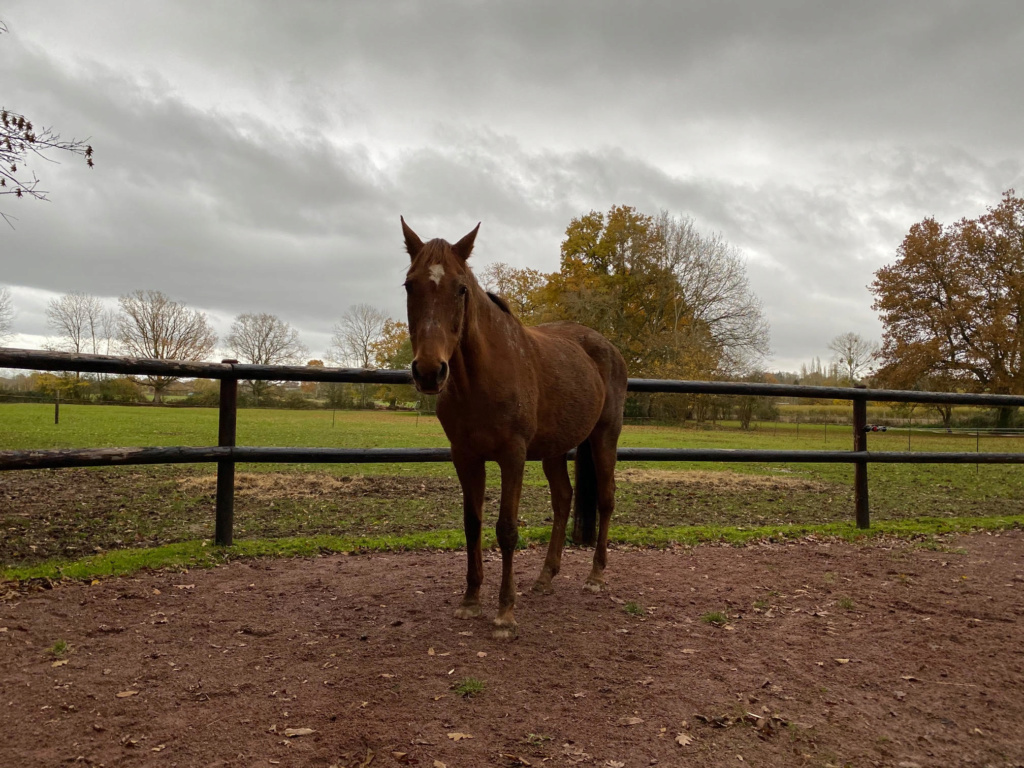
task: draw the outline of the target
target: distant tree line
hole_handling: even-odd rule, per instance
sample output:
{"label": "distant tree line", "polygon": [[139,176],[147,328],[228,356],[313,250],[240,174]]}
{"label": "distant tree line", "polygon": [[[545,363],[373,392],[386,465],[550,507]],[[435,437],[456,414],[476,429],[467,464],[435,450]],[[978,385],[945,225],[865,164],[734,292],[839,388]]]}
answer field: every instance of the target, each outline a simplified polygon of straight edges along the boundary
{"label": "distant tree line", "polygon": [[[571,319],[602,331],[622,351],[633,377],[764,381],[845,386],[861,383],[886,387],[1024,394],[1024,201],[1009,190],[999,204],[980,217],[945,226],[930,218],[913,225],[898,249],[896,262],[877,271],[871,287],[884,329],[882,345],[851,332],[830,339],[831,362],[814,361],[797,372],[766,373],[761,367],[769,349],[769,328],[738,251],[719,236],[701,234],[692,220],[663,213],[652,217],[626,205],[578,216],[569,223],[560,247],[559,271],[548,274],[499,262],[480,267],[478,277],[484,288],[503,296],[525,325]],[[205,315],[153,290],[137,290],[119,298],[116,309],[87,294],[70,293],[53,300],[47,311],[52,349],[186,360],[208,359],[219,342]],[[296,329],[273,314],[247,312],[236,317],[221,349],[245,363],[332,365],[384,368],[407,368],[413,356],[405,323],[368,304],[356,304],[340,317],[323,359],[312,360]],[[246,382],[246,397],[254,404],[280,400],[283,390],[323,405],[369,407],[382,400],[393,408],[418,399],[411,387],[315,385],[309,393],[272,382]],[[637,396],[628,403],[628,415],[670,419],[715,417],[724,407],[705,397]],[[11,340],[14,314],[10,291],[0,286],[0,343]],[[134,382],[148,386],[158,402],[175,380],[148,376]],[[751,419],[770,414],[771,403],[750,402],[744,406]],[[1009,425],[1013,411],[1000,412],[1000,424]]]}

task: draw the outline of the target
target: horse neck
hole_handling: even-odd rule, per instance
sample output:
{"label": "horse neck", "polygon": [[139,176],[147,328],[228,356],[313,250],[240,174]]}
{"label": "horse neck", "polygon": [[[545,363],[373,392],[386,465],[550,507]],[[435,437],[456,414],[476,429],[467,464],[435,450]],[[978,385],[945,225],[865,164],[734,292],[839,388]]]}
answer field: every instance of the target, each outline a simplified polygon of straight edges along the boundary
{"label": "horse neck", "polygon": [[500,309],[478,285],[473,287],[463,330],[457,350],[451,361],[453,382],[462,381],[471,386],[472,382],[479,379],[481,372],[494,373],[514,363],[518,356],[513,357],[511,352],[522,343],[523,328],[517,319]]}

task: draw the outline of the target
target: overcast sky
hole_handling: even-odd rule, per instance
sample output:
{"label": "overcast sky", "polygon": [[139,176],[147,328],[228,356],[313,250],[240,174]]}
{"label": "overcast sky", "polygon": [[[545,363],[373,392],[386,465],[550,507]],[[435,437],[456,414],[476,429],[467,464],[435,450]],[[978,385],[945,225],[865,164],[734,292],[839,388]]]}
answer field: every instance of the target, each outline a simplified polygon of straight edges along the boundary
{"label": "overcast sky", "polygon": [[890,262],[909,226],[929,215],[947,223],[980,214],[1009,188],[1024,189],[1024,6],[1019,2],[915,2],[568,2],[132,2],[8,0],[0,13],[10,32],[0,36],[0,105],[95,146],[95,169],[75,157],[32,164],[51,202],[0,198],[0,210],[16,218],[14,230],[0,223],[0,284],[12,288],[17,346],[40,348],[46,339],[45,304],[65,292],[82,291],[111,299],[135,289],[156,289],[205,312],[223,337],[239,312],[271,312],[299,329],[314,356],[324,354],[334,324],[350,305],[363,301],[403,318],[405,268],[399,214],[422,236],[455,240],[482,221],[473,263],[478,270],[492,260],[554,272],[564,231],[573,216],[619,204],[691,217],[706,234],[719,233],[740,250],[771,327],[773,353],[765,367],[794,370],[815,356],[829,358],[828,340],[849,330],[877,340],[882,332],[867,287],[878,267]]}

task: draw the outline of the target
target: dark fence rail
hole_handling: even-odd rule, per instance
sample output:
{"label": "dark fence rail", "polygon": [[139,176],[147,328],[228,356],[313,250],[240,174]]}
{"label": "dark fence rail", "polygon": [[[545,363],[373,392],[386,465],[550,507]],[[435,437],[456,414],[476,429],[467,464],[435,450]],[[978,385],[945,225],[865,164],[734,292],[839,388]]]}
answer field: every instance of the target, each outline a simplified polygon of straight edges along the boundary
{"label": "dark fence rail", "polygon": [[[337,368],[314,366],[271,366],[224,362],[220,363],[171,361],[139,358],[0,348],[0,368],[54,371],[67,371],[200,378],[276,381],[307,381],[340,383],[413,384],[408,370],[384,370]],[[705,394],[769,397],[860,400],[879,402],[912,402],[932,404],[973,405],[988,407],[1024,407],[1024,396],[811,386],[737,382],[690,381],[630,378],[629,391],[651,393]]]}
{"label": "dark fence rail", "polygon": [[[304,381],[373,384],[412,384],[409,371],[331,368],[315,366],[272,366],[241,364],[231,360],[220,363],[171,361],[0,348],[0,368],[220,379],[219,446],[193,447],[78,449],[42,451],[0,451],[0,470],[181,463],[218,463],[215,542],[226,545],[232,542],[235,463],[374,463],[451,461],[449,449],[339,449],[236,446],[237,388],[239,380]],[[1024,407],[1024,396],[909,391],[751,383],[629,379],[629,391],[637,392],[851,400],[853,408],[853,451],[835,451],[619,448],[620,461],[667,461],[851,463],[855,466],[855,510],[857,527],[869,527],[867,463],[1024,464],[1024,453],[905,452],[869,452],[867,446],[866,402],[871,401],[1007,407]]]}

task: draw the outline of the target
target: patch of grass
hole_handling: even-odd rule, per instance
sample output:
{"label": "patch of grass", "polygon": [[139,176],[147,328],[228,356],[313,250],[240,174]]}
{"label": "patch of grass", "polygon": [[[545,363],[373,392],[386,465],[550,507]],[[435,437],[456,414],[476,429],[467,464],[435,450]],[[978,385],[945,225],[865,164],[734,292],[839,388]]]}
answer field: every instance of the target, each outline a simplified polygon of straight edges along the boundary
{"label": "patch of grass", "polygon": [[635,616],[644,616],[646,612],[642,605],[635,601],[630,601],[625,603],[624,610],[628,615]]}
{"label": "patch of grass", "polygon": [[55,642],[47,651],[55,658],[60,659],[65,657],[70,651],[70,645],[64,640],[62,639]]}
{"label": "patch of grass", "polygon": [[759,610],[765,610],[771,607],[770,601],[763,599],[759,599],[754,602],[753,607]]}
{"label": "patch of grass", "polygon": [[457,683],[453,684],[452,689],[459,695],[465,698],[473,697],[482,693],[485,688],[484,682],[476,678],[469,677],[462,680]]}
{"label": "patch of grass", "polygon": [[722,626],[727,623],[728,619],[727,615],[723,612],[719,611],[712,611],[706,613],[701,616],[701,620],[706,623],[716,626]]}
{"label": "patch of grass", "polygon": [[[13,567],[0,567],[0,580],[59,579],[83,580],[132,574],[145,569],[166,569],[179,570],[214,566],[235,560],[268,557],[311,557],[323,554],[421,550],[456,550],[465,546],[464,533],[456,528],[399,535],[357,536],[325,535],[242,540],[229,547],[216,547],[206,540],[194,540],[148,548],[130,548],[111,551],[79,559],[52,559],[42,563]],[[637,546],[668,546],[723,542],[738,546],[757,541],[787,541],[809,536],[859,542],[886,536],[915,540],[955,533],[1024,528],[1024,515],[981,518],[939,519],[933,518],[877,522],[868,529],[858,529],[851,523],[743,528],[719,526],[680,526],[660,528],[612,526],[609,536],[610,543]],[[519,536],[528,545],[546,545],[550,537],[550,527],[521,527]],[[484,530],[483,546],[492,550],[496,545],[493,530]]]}
{"label": "patch of grass", "polygon": [[841,597],[837,602],[838,607],[844,610],[848,610],[849,611],[854,609],[854,602],[851,598],[847,597]]}
{"label": "patch of grass", "polygon": [[532,746],[538,746],[547,741],[551,741],[553,737],[548,735],[529,733],[524,740],[526,743]]}

